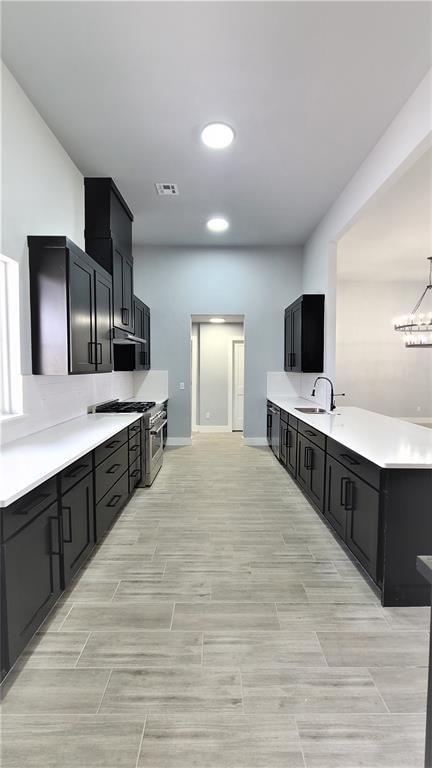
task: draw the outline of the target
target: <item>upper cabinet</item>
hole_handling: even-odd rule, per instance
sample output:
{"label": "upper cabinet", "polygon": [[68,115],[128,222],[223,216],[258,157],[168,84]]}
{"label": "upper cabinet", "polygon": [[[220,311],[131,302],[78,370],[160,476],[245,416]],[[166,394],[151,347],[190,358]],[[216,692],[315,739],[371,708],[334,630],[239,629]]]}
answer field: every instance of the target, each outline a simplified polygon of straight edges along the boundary
{"label": "upper cabinet", "polygon": [[60,236],[28,236],[30,284],[32,352],[32,368],[34,374],[57,375],[108,372],[113,369],[112,329],[113,301],[112,278],[99,264],[66,237]]}
{"label": "upper cabinet", "polygon": [[324,342],[324,294],[304,294],[285,310],[284,343],[284,370],[291,372],[304,372],[319,373],[323,371]]}
{"label": "upper cabinet", "polygon": [[85,178],[85,235],[86,251],[113,276],[113,324],[115,328],[128,333],[134,333],[133,284],[132,229],[133,215],[119,191],[111,178]]}
{"label": "upper cabinet", "polygon": [[150,308],[137,297],[133,296],[135,336],[143,340],[143,343],[123,344],[115,345],[114,364],[114,370],[149,370],[151,367],[151,340],[150,333],[151,317]]}
{"label": "upper cabinet", "polygon": [[149,370],[151,366],[150,317],[150,308],[136,297],[134,298],[135,335],[142,338],[145,343],[135,345],[135,370]]}

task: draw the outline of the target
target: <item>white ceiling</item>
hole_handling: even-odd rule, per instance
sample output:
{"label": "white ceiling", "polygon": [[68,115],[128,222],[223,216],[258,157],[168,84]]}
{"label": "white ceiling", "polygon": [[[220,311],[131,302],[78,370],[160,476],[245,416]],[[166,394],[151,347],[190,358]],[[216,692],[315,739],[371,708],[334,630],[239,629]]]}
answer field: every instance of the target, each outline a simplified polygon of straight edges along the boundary
{"label": "white ceiling", "polygon": [[338,243],[338,275],[341,279],[390,281],[394,280],[427,282],[428,270],[427,256],[432,256],[432,150],[429,150],[386,192],[373,202],[357,222]]}
{"label": "white ceiling", "polygon": [[[12,2],[2,2],[3,59],[84,174],[113,176],[135,214],[134,239],[136,244],[217,245],[301,244],[306,239],[431,65],[431,3],[415,2]],[[211,120],[226,121],[234,127],[237,137],[229,150],[217,153],[200,145],[200,129]],[[232,223],[225,235],[213,236],[204,229],[208,215],[225,214]],[[179,183],[180,197],[157,197],[153,186],[155,181]]]}

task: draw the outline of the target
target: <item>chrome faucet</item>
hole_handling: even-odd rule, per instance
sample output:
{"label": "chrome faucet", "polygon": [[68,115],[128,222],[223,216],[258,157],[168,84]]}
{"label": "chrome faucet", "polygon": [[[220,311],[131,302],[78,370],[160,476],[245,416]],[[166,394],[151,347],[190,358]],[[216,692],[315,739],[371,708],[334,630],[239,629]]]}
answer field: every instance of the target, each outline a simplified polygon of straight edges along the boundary
{"label": "chrome faucet", "polygon": [[332,381],[328,377],[322,376],[318,376],[315,381],[312,389],[311,396],[315,397],[316,385],[319,380],[323,380],[327,381],[330,385],[330,410],[331,412],[336,409],[335,398],[341,396],[345,396],[345,393],[341,393],[337,394],[334,393],[334,387]]}

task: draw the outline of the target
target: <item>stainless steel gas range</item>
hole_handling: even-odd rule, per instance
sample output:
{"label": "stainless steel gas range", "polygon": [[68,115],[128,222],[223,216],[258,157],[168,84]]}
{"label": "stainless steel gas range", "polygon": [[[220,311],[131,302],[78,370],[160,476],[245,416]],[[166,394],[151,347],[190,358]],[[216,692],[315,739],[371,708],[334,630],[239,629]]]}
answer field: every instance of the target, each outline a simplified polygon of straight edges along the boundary
{"label": "stainless steel gas range", "polygon": [[152,402],[113,400],[97,406],[94,410],[99,413],[141,413],[141,443],[142,447],[141,454],[141,463],[142,477],[139,486],[151,486],[163,463],[164,437],[164,432],[167,422],[167,411],[163,405]]}

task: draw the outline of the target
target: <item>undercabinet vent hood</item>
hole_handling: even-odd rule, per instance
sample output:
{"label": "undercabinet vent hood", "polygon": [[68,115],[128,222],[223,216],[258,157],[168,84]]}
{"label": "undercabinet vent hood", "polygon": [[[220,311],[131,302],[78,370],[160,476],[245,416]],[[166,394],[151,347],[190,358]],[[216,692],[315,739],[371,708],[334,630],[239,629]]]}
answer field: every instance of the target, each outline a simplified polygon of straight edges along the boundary
{"label": "undercabinet vent hood", "polygon": [[147,344],[147,340],[128,332],[114,327],[112,337],[113,344]]}

